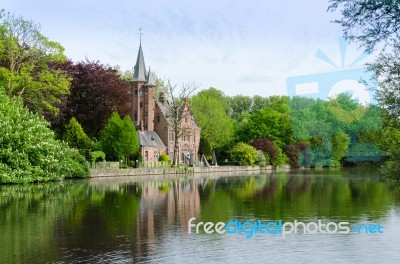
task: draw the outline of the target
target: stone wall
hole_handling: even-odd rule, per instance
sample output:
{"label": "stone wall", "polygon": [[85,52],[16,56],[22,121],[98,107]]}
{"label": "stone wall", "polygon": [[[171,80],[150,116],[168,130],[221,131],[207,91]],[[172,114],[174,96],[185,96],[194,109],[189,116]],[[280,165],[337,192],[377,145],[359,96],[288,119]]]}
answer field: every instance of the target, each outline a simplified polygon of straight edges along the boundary
{"label": "stone wall", "polygon": [[[273,170],[273,166],[269,166],[265,168],[261,168],[257,166],[222,166],[218,167],[199,167],[183,169],[184,168],[149,168],[127,169],[91,169],[91,177],[109,177],[132,176],[160,175],[187,174],[209,174],[223,172],[234,173],[245,172],[260,173],[265,171],[269,171]],[[284,167],[283,170],[289,169],[288,167]]]}

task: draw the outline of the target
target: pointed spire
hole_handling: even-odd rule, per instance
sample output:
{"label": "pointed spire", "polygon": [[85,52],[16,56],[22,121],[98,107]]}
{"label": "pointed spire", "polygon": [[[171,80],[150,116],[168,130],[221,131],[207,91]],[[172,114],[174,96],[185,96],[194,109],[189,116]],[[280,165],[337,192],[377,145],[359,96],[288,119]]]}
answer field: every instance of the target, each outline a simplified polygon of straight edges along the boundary
{"label": "pointed spire", "polygon": [[156,86],[155,81],[156,81],[155,78],[154,73],[152,72],[150,67],[149,66],[149,70],[147,78],[147,84],[145,85],[150,86]]}
{"label": "pointed spire", "polygon": [[141,43],[140,44],[137,59],[136,64],[134,68],[133,81],[146,81],[146,75],[147,77],[143,53]]}

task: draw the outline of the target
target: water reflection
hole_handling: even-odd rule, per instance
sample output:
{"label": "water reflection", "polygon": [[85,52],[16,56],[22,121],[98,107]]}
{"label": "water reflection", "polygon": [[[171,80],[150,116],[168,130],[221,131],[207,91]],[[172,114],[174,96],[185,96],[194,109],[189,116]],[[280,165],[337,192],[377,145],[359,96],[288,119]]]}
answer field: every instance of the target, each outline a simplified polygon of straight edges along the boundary
{"label": "water reflection", "polygon": [[[205,244],[214,245],[212,239],[200,234],[197,238],[187,236],[187,221],[194,216],[200,221],[228,221],[233,219],[298,220],[313,220],[318,219],[360,221],[378,221],[397,216],[391,210],[398,210],[398,191],[370,177],[362,178],[341,172],[306,172],[270,174],[242,177],[197,177],[147,180],[124,179],[104,180],[100,179],[22,186],[0,186],[0,255],[4,263],[25,263],[60,262],[71,263],[85,261],[95,262],[100,261],[166,261],[162,248],[178,243],[170,237],[186,241],[190,237],[190,246],[197,247]],[[199,255],[190,259],[196,262],[208,260]],[[170,252],[169,256],[180,253],[178,246],[175,252]],[[327,239],[320,236],[315,239]]]}

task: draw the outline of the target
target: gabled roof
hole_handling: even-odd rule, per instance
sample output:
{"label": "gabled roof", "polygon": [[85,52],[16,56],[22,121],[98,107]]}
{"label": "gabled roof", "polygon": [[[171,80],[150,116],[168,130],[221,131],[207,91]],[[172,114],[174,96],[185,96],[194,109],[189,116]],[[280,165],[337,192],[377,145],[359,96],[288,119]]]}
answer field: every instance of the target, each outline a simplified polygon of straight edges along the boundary
{"label": "gabled roof", "polygon": [[134,68],[133,81],[142,81],[146,82],[147,81],[146,76],[147,78],[146,70],[143,53],[141,44],[140,43],[137,59],[136,64]]}
{"label": "gabled roof", "polygon": [[163,142],[156,132],[154,131],[139,131],[141,130],[137,131],[137,132],[139,140],[139,144],[140,146],[149,147],[159,147],[166,148],[165,144]]}
{"label": "gabled roof", "polygon": [[159,107],[161,111],[164,116],[165,117],[169,117],[170,115],[168,108],[164,105],[167,102],[163,103],[159,102],[161,101],[156,101],[157,106]]}

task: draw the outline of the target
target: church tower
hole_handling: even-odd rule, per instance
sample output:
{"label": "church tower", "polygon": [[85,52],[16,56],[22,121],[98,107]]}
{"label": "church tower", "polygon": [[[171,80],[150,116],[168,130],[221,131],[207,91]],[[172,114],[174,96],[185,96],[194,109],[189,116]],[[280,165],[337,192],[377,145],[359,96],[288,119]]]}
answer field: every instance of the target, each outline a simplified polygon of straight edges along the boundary
{"label": "church tower", "polygon": [[137,130],[146,131],[154,131],[154,120],[155,102],[154,98],[155,82],[155,77],[150,69],[147,73],[145,65],[141,42],[140,44],[135,67],[134,66],[133,80],[131,84],[132,103],[131,104],[131,113],[132,119],[135,125]]}

